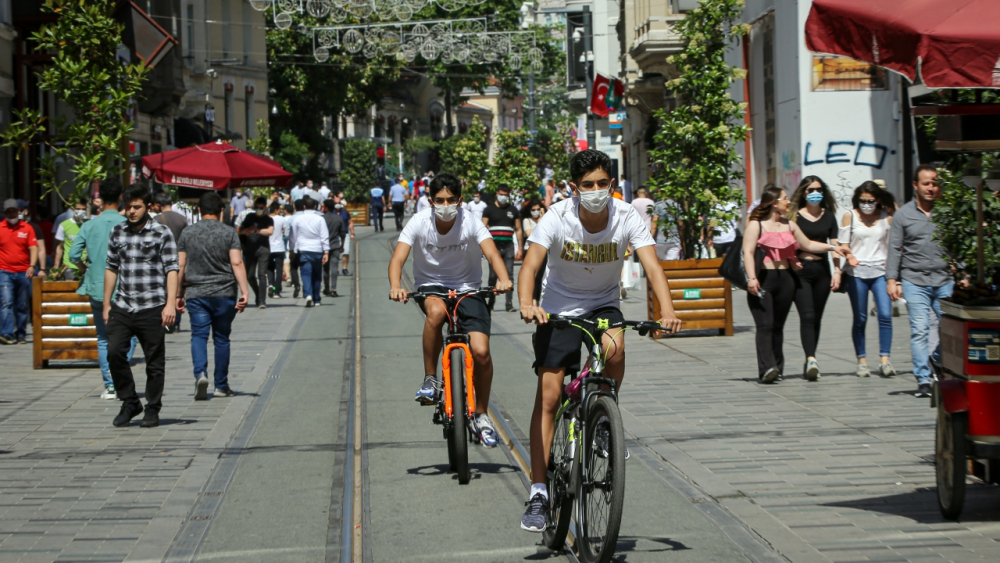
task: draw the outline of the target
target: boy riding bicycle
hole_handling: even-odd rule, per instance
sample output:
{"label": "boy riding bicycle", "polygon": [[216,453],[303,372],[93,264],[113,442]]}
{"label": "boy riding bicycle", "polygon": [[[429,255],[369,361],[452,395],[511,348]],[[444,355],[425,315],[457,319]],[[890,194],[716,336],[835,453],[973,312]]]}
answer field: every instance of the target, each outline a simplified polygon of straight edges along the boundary
{"label": "boy riding bicycle", "polygon": [[[680,329],[681,321],[675,317],[668,283],[655,252],[655,243],[638,212],[629,204],[612,198],[611,161],[605,153],[591,149],[576,153],[570,164],[574,197],[553,204],[537,225],[528,240],[530,245],[519,274],[518,292],[522,318],[526,323],[534,322],[538,325],[533,340],[535,357],[534,366],[538,379],[530,430],[531,478],[528,507],[522,518],[521,528],[533,532],[544,532],[549,500],[546,481],[550,445],[554,435],[554,418],[558,410],[565,376],[580,371],[582,334],[578,329],[555,330],[548,322],[548,314],[606,319],[612,323],[625,320],[619,309],[619,282],[627,247],[632,246],[647,274],[647,280],[660,304],[660,325],[674,333]],[[602,348],[606,349],[605,376],[615,380],[620,388],[624,372],[624,332],[605,333]],[[533,305],[531,292],[521,289],[533,287],[535,276],[548,257],[539,305]],[[602,429],[599,425],[595,434],[600,441]]]}
{"label": "boy riding bicycle", "polygon": [[[430,183],[429,196],[431,207],[416,214],[406,225],[400,235],[389,265],[390,299],[403,303],[407,302],[408,294],[401,286],[402,270],[411,250],[414,249],[413,278],[418,289],[435,292],[462,291],[480,288],[482,278],[481,256],[485,256],[499,277],[494,290],[501,293],[510,291],[513,285],[500,254],[484,224],[462,206],[461,181],[451,174],[440,174]],[[486,412],[492,383],[493,367],[489,342],[491,319],[484,298],[471,294],[462,300],[458,308],[458,323],[469,335],[473,361],[473,379],[476,398],[475,432],[484,446],[494,447],[498,444],[497,434]],[[419,304],[427,317],[423,333],[424,381],[415,398],[423,405],[434,405],[440,400],[441,386],[436,377],[437,364],[443,345],[442,328],[449,315],[444,302],[437,298],[430,298]]]}

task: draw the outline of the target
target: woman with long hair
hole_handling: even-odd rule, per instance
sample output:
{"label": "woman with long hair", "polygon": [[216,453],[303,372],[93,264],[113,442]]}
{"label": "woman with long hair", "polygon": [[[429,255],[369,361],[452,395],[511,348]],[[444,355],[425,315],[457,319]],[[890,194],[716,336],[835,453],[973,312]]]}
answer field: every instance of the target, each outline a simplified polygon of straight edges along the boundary
{"label": "woman with long hair", "polygon": [[[826,252],[814,253],[800,248],[796,256],[801,264],[796,267],[798,281],[794,301],[799,315],[801,343],[806,357],[803,373],[806,380],[815,381],[821,376],[816,357],[823,313],[831,291],[836,291],[841,285],[841,270],[839,257],[833,257],[833,272]],[[798,226],[805,236],[813,241],[837,245],[839,232],[835,199],[828,187],[819,177],[810,175],[802,179],[790,201],[787,218]]]}
{"label": "woman with long hair", "polygon": [[871,373],[866,357],[865,327],[868,315],[868,293],[874,295],[879,327],[880,376],[890,377],[896,374],[890,362],[892,335],[892,304],[887,292],[886,265],[888,254],[888,240],[895,204],[894,196],[872,181],[866,181],[856,188],[852,200],[853,209],[843,215],[839,230],[839,238],[851,248],[846,254],[848,262],[844,269],[845,277],[843,281],[850,299],[853,315],[852,338],[858,360],[856,375],[860,377],[869,377]]}
{"label": "woman with long hair", "polygon": [[[743,242],[744,265],[747,276],[748,303],[756,325],[756,346],[758,365],[758,377],[762,383],[771,384],[781,376],[784,368],[783,343],[783,329],[796,292],[796,275],[791,269],[791,261],[795,260],[797,250],[801,248],[815,254],[831,251],[840,256],[843,252],[836,246],[811,240],[803,233],[800,227],[786,218],[790,203],[784,190],[769,184],[764,190],[759,204],[750,215]],[[756,263],[755,256],[758,247],[765,254],[760,264]]]}

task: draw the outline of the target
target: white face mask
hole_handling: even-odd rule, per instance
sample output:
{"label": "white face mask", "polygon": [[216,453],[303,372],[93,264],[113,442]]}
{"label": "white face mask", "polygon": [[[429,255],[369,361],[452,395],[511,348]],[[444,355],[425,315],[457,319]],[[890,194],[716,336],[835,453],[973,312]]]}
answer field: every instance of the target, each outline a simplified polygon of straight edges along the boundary
{"label": "white face mask", "polygon": [[599,213],[606,208],[610,195],[609,189],[598,189],[591,191],[580,191],[580,203],[585,209],[592,213]]}
{"label": "white face mask", "polygon": [[8,223],[12,226],[16,226],[20,221],[20,216],[13,218],[8,218],[6,219]]}
{"label": "white face mask", "polygon": [[536,210],[532,210],[530,213],[533,218],[536,218],[540,216],[540,211]]}
{"label": "white face mask", "polygon": [[342,203],[338,203],[333,207],[338,210],[343,209],[343,207],[344,207]]}
{"label": "white face mask", "polygon": [[498,206],[499,205],[506,205],[508,204],[510,200],[509,196],[498,195],[496,198]]}
{"label": "white face mask", "polygon": [[474,195],[473,200],[475,203],[479,203],[481,199],[479,196],[475,196]]}
{"label": "white face mask", "polygon": [[875,204],[860,204],[859,207],[862,213],[871,214],[875,212],[877,205]]}
{"label": "white face mask", "polygon": [[74,219],[78,222],[83,222],[86,217],[86,210],[75,210],[74,209],[73,214]]}
{"label": "white face mask", "polygon": [[457,203],[452,205],[439,205],[434,207],[435,216],[439,219],[445,222],[449,222],[455,219],[458,213],[458,207]]}

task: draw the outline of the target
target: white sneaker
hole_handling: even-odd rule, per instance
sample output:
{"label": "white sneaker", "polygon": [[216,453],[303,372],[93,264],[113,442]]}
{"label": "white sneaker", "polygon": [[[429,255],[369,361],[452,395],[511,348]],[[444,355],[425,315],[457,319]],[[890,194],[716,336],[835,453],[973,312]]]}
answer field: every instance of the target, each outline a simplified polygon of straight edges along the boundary
{"label": "white sneaker", "polygon": [[313,300],[311,296],[307,296],[309,297],[306,297],[305,306],[306,308],[313,307],[314,305]]}
{"label": "white sneaker", "polygon": [[113,385],[110,385],[106,387],[101,395],[101,398],[107,400],[117,400],[117,395],[115,389]]}

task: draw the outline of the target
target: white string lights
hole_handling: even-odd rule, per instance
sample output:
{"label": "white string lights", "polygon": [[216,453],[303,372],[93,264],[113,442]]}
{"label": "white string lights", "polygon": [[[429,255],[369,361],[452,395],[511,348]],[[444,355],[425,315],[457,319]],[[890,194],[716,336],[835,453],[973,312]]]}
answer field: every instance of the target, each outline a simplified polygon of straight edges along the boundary
{"label": "white string lights", "polygon": [[534,74],[543,71],[542,52],[536,45],[534,32],[487,32],[485,17],[457,20],[425,21],[417,23],[398,23],[321,27],[313,28],[314,58],[321,63],[329,60],[331,49],[340,49],[351,54],[360,54],[369,60],[379,56],[394,56],[408,63],[414,62],[418,56],[427,61],[439,60],[443,63],[477,64],[503,61],[512,70],[518,70],[525,66]]}
{"label": "white string lights", "polygon": [[373,19],[384,21],[410,21],[414,14],[431,4],[435,4],[445,10],[452,11],[466,7],[482,4],[486,0],[250,0],[251,6],[260,12],[273,8],[275,23],[281,29],[288,29],[284,25],[290,26],[292,13],[307,13],[318,19],[328,18],[335,23],[343,23],[350,15],[362,21]]}

